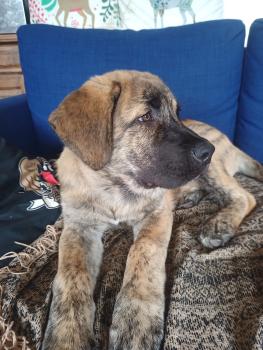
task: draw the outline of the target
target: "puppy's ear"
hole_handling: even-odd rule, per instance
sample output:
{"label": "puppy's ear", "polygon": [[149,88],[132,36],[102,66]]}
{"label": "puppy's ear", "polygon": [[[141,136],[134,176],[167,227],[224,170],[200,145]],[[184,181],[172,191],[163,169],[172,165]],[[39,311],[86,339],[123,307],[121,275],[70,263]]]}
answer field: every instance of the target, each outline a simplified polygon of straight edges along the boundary
{"label": "puppy's ear", "polygon": [[53,112],[49,118],[49,122],[58,135],[66,145],[73,151],[87,164],[92,168],[96,170],[102,169],[110,159],[113,145],[113,116],[117,101],[121,91],[121,85],[117,82],[113,82],[106,84],[97,83],[95,80],[90,80],[79,89],[67,96],[57,109]]}

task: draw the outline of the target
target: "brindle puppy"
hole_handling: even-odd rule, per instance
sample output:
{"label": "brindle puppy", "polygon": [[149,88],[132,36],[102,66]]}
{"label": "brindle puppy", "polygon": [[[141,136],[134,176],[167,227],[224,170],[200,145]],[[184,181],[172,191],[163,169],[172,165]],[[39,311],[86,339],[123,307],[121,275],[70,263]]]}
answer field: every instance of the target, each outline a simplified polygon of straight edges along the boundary
{"label": "brindle puppy", "polygon": [[[60,240],[58,272],[53,285],[53,298],[42,350],[87,350],[92,348],[94,311],[93,292],[100,266],[103,248],[101,238],[105,230],[124,221],[133,227],[135,241],[129,252],[122,288],[117,297],[110,334],[110,349],[129,350],[158,349],[163,335],[164,305],[165,261],[173,220],[172,211],[175,205],[186,206],[195,205],[210,187],[218,187],[228,198],[227,204],[220,214],[207,224],[200,237],[201,242],[208,247],[216,247],[224,244],[231,238],[241,221],[256,206],[253,196],[240,187],[232,176],[238,171],[262,179],[262,170],[260,165],[234,147],[225,136],[211,127],[201,123],[189,121],[183,124],[178,118],[178,107],[175,97],[159,78],[151,74],[133,71],[115,71],[89,80],[78,90],[69,95],[51,115],[49,121],[66,145],[58,163],[64,221],[64,230]],[[196,131],[217,146],[206,180],[203,174],[201,181],[192,181],[206,170],[214,151],[212,144],[195,133]],[[176,190],[166,190],[183,186]]]}

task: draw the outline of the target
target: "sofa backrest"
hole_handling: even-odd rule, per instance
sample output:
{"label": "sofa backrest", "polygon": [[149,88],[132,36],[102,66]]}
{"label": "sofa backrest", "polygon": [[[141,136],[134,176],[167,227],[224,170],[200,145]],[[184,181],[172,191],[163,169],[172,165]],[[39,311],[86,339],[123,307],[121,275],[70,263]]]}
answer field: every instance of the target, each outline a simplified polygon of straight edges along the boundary
{"label": "sofa backrest", "polygon": [[263,163],[263,19],[259,19],[253,23],[250,29],[244,63],[243,79],[239,105],[238,118],[235,141],[238,147],[239,147],[256,159]]}
{"label": "sofa backrest", "polygon": [[219,20],[178,27],[152,30],[133,31],[129,30],[106,30],[94,29],[82,30],[44,25],[29,25],[20,27],[18,31],[21,65],[23,70],[28,101],[40,146],[41,154],[45,155],[57,153],[62,147],[56,136],[49,126],[47,120],[49,115],[69,92],[77,88],[90,77],[94,75],[117,69],[133,69],[152,72],[158,75],[167,83],[178,99],[182,107],[182,117],[192,118],[210,123],[225,132],[232,140],[235,132],[236,115],[241,76],[245,30],[242,22],[238,20]]}

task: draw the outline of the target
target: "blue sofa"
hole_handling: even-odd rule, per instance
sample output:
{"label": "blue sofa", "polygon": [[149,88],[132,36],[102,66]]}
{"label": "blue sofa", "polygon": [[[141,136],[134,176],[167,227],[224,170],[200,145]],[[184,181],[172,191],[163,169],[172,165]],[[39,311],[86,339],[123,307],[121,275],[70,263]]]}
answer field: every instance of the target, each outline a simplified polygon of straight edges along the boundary
{"label": "blue sofa", "polygon": [[203,121],[215,126],[227,134],[236,145],[255,158],[263,162],[263,90],[263,19],[254,21],[250,29],[247,48],[244,48],[245,28],[240,20],[219,20],[172,28],[136,31],[128,30],[82,30],[43,25],[30,25],[19,27],[18,36],[21,64],[25,79],[26,95],[0,100],[0,135],[23,150],[30,156],[40,155],[48,157],[57,157],[63,146],[47,123],[48,116],[67,94],[78,87],[91,76],[115,69],[133,69],[149,71],[159,75],[173,91],[182,106],[182,118],[186,117]]}

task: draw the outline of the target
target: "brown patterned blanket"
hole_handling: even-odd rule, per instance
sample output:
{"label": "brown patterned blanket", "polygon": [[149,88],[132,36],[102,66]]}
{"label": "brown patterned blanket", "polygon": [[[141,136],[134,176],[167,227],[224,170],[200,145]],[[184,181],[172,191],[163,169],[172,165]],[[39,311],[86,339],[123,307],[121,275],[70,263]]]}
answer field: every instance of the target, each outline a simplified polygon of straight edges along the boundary
{"label": "brown patterned blanket", "polygon": [[[201,224],[220,209],[220,204],[205,197],[195,208],[175,211],[174,227],[167,260],[167,280],[166,293],[167,297],[165,335],[162,347],[166,350],[263,350],[263,185],[254,180],[239,176],[239,182],[257,197],[258,206],[243,223],[237,236],[225,247],[210,252],[199,244],[196,238]],[[56,272],[57,260],[57,246],[62,227],[62,219],[53,226],[49,226],[44,234],[30,246],[26,247],[22,253],[16,254],[9,266],[0,270],[1,307],[0,312],[0,349],[39,349],[46,322],[51,295],[51,284]],[[125,227],[120,227],[116,232],[106,232],[104,238],[105,250],[102,269],[95,295],[97,308],[94,328],[99,349],[107,349],[107,339],[115,298],[121,285],[128,250],[132,242],[131,232]],[[4,257],[13,257],[12,252]]]}

